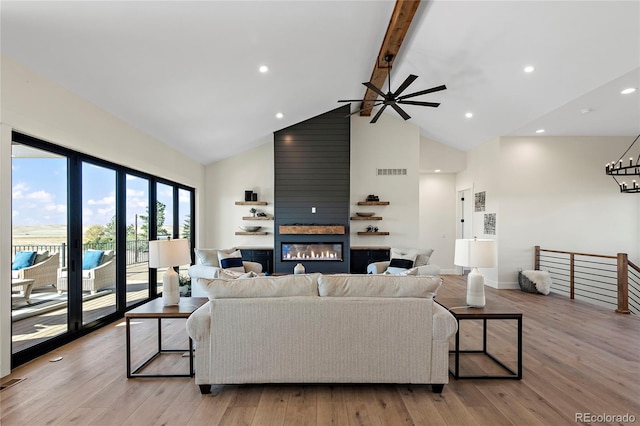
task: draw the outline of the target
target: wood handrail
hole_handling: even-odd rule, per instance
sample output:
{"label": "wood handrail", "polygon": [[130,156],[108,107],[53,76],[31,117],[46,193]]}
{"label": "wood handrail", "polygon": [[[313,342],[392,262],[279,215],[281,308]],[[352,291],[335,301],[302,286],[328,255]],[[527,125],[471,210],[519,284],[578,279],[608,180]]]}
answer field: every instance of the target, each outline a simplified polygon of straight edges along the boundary
{"label": "wood handrail", "polygon": [[534,269],[540,270],[540,252],[556,253],[569,255],[569,280],[570,278],[569,289],[570,299],[574,299],[575,277],[575,256],[579,256],[596,257],[608,259],[616,259],[617,267],[617,304],[616,313],[629,314],[630,312],[628,304],[628,292],[629,266],[640,273],[640,268],[632,262],[628,260],[628,255],[625,253],[619,253],[615,256],[557,250],[543,249],[539,246],[535,246],[534,259]]}

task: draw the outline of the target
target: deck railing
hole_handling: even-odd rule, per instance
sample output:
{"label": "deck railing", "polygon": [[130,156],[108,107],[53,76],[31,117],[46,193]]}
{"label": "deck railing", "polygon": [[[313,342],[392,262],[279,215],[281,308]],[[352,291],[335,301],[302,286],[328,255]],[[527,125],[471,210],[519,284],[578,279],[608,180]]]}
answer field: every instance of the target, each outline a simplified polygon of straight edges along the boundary
{"label": "deck railing", "polygon": [[[149,245],[147,240],[126,240],[126,265],[130,265],[148,261],[148,247]],[[49,253],[60,253],[60,267],[66,266],[66,260],[67,246],[65,242],[60,244],[42,244],[12,245],[12,251],[13,257],[17,251],[49,251]],[[106,242],[104,243],[89,243],[83,244],[83,250],[87,250],[91,249],[98,250],[116,250],[115,242]]]}
{"label": "deck railing", "polygon": [[535,246],[534,269],[549,271],[552,279],[552,291],[567,295],[572,299],[578,299],[614,309],[617,313],[630,314],[640,315],[640,268],[629,260],[627,253],[619,253],[615,255],[602,255],[546,249]]}

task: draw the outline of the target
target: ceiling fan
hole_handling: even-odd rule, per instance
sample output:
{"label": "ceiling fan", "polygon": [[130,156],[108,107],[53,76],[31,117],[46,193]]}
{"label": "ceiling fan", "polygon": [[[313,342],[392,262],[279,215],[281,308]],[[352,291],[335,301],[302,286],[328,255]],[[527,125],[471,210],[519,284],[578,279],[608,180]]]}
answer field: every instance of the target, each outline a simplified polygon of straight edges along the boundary
{"label": "ceiling fan", "polygon": [[360,109],[350,114],[351,115],[364,111],[369,110],[377,106],[382,105],[371,121],[370,123],[376,123],[379,118],[386,107],[390,106],[405,120],[411,118],[398,104],[438,107],[441,103],[406,100],[407,99],[422,95],[447,89],[445,85],[443,85],[401,96],[400,95],[418,76],[410,74],[394,93],[392,92],[390,83],[391,77],[391,67],[390,63],[394,55],[388,54],[383,57],[387,64],[389,71],[388,76],[389,86],[389,90],[386,94],[370,82],[361,83],[382,97],[382,99],[368,100],[364,99],[352,100],[340,100],[337,102],[375,102],[372,106]]}

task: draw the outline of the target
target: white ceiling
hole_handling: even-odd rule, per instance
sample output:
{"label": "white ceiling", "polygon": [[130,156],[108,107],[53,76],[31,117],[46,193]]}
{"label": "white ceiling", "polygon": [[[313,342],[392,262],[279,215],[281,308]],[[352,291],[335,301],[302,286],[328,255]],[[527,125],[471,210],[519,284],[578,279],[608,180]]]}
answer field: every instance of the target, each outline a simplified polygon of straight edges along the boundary
{"label": "white ceiling", "polygon": [[[336,100],[361,98],[385,33],[394,1],[82,1],[63,2],[1,1],[1,52],[205,165],[271,140],[272,132],[341,106]],[[640,88],[640,1],[423,1],[392,70],[392,90],[411,73],[420,76],[404,93],[409,93],[446,83],[448,90],[415,98],[443,103],[437,108],[405,106],[423,136],[465,151],[500,136],[535,135],[535,129],[544,128],[546,135],[636,136],[640,131],[640,91],[624,96],[619,92],[626,87]],[[524,65],[535,65],[535,73],[524,74]],[[257,67],[267,64],[270,72],[261,75]],[[277,111],[285,114],[283,119],[274,118]],[[465,119],[464,113],[473,112],[473,118]]]}

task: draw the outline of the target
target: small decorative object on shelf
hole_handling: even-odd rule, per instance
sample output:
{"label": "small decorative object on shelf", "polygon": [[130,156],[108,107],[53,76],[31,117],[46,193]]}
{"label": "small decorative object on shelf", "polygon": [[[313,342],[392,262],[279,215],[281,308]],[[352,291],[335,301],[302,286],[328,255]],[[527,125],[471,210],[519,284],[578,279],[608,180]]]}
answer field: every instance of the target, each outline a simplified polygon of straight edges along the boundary
{"label": "small decorative object on shelf", "polygon": [[367,225],[366,231],[369,232],[378,232],[379,228],[374,226],[370,226],[372,225],[368,226]]}
{"label": "small decorative object on shelf", "polygon": [[294,268],[294,274],[305,274],[305,267],[300,263],[298,263]]}
{"label": "small decorative object on shelf", "polygon": [[256,208],[251,208],[249,211],[252,215],[254,217],[256,216],[257,210]]}
{"label": "small decorative object on shelf", "polygon": [[253,194],[252,192],[252,196],[251,201],[258,201],[258,194],[254,192]]}
{"label": "small decorative object on shelf", "polygon": [[371,194],[369,196],[368,194],[366,201],[375,201],[375,202],[379,201],[379,197],[375,195]]}
{"label": "small decorative object on shelf", "polygon": [[245,190],[244,193],[245,193],[244,200],[247,201],[252,201],[253,191],[251,190]]}
{"label": "small decorative object on shelf", "polygon": [[265,217],[266,219],[267,215],[267,214],[263,212],[258,212],[257,215],[259,217]]}

